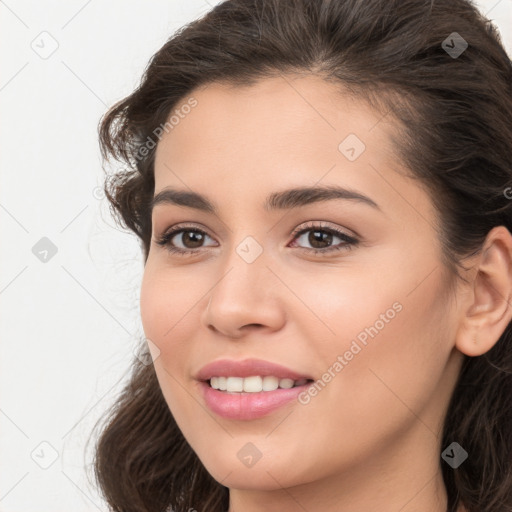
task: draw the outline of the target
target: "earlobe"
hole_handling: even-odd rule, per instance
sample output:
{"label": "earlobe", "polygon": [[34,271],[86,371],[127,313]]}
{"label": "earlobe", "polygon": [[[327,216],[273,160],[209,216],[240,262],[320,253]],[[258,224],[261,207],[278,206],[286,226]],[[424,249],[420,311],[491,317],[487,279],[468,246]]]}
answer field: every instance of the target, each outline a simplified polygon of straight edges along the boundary
{"label": "earlobe", "polygon": [[468,295],[471,301],[464,304],[465,310],[461,311],[461,323],[458,329],[455,342],[457,348],[463,353],[472,357],[482,355],[491,349],[499,339],[512,319],[512,306],[510,301],[512,296],[512,236],[505,226],[499,226],[492,229],[487,236],[481,254],[477,260],[475,266],[474,278],[469,285],[473,291]]}

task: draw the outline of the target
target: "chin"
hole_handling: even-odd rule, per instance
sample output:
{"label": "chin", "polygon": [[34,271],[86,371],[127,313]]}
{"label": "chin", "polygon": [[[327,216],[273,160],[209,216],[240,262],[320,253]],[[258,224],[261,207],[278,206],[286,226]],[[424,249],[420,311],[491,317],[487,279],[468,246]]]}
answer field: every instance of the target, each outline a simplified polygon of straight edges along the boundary
{"label": "chin", "polygon": [[[215,480],[222,485],[231,488],[248,490],[271,491],[294,486],[296,483],[283,479],[283,475],[278,472],[272,472],[268,473],[263,467],[257,470],[254,468],[243,468],[229,469],[226,466],[226,473],[217,469],[211,472],[207,470]],[[230,471],[232,472],[227,476]]]}
{"label": "chin", "polygon": [[265,461],[263,456],[251,466],[246,466],[243,462],[239,461],[236,455],[234,459],[230,457],[224,460],[218,453],[210,454],[210,460],[201,459],[202,462],[209,474],[220,484],[230,488],[267,491],[276,490],[285,487],[291,487],[306,483],[310,480],[306,475],[292,474],[288,463],[285,458],[281,458],[276,461],[268,460]]}

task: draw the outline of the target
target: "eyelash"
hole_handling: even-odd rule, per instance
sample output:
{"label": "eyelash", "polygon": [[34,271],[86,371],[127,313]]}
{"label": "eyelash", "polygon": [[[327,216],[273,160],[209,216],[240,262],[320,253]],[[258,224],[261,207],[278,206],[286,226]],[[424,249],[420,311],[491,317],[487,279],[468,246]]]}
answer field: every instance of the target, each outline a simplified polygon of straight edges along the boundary
{"label": "eyelash", "polygon": [[[359,240],[344,233],[336,229],[319,224],[311,223],[306,226],[296,230],[292,234],[294,241],[301,235],[310,231],[323,231],[340,238],[346,242],[340,245],[323,249],[319,249],[301,248],[310,253],[319,254],[323,254],[345,250],[349,250],[358,245]],[[174,228],[166,232],[159,238],[154,241],[158,244],[163,247],[172,254],[176,254],[180,256],[186,256],[199,253],[200,249],[184,249],[178,248],[170,244],[171,239],[179,233],[190,232],[198,233],[204,236],[211,236],[204,231],[196,227],[179,225]]]}

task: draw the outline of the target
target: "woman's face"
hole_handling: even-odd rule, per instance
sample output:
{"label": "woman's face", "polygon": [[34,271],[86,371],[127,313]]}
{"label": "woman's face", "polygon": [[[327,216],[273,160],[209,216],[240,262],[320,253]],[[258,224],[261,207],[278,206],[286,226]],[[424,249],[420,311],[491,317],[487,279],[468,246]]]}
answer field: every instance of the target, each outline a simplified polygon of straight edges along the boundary
{"label": "woman's face", "polygon": [[[455,315],[434,227],[435,213],[428,193],[405,176],[388,137],[396,127],[386,118],[316,77],[265,79],[252,86],[231,88],[216,83],[195,91],[178,112],[158,144],[155,163],[155,196],[167,189],[204,196],[215,208],[215,212],[160,199],[152,209],[152,240],[141,289],[141,313],[144,330],[153,347],[155,371],[164,396],[184,436],[214,478],[229,488],[274,490],[342,478],[346,488],[398,473],[421,490],[439,469],[440,431],[462,358],[454,347]],[[268,377],[242,380],[236,368],[214,370],[201,376],[228,377],[231,392],[212,389],[197,376],[204,365],[221,360],[238,361],[257,359],[287,367],[298,378],[313,379],[299,389],[239,393],[236,385],[275,385],[286,372],[259,366],[246,368],[245,376]],[[361,196],[303,193],[285,194],[289,189],[339,187]],[[167,247],[155,243],[174,226],[185,230],[167,238]],[[171,246],[188,254],[169,252]]]}

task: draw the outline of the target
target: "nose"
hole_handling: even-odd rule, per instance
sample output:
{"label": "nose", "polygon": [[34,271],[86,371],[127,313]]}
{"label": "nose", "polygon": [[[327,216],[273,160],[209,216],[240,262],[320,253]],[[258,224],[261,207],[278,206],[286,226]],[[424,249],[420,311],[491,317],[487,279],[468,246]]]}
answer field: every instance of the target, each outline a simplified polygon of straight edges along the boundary
{"label": "nose", "polygon": [[268,260],[262,255],[251,263],[247,263],[235,253],[222,268],[223,272],[213,287],[208,300],[201,315],[201,322],[209,329],[230,338],[240,338],[255,330],[272,332],[281,328],[285,318],[282,298],[280,294],[284,292],[283,287],[279,280],[267,266]]}

